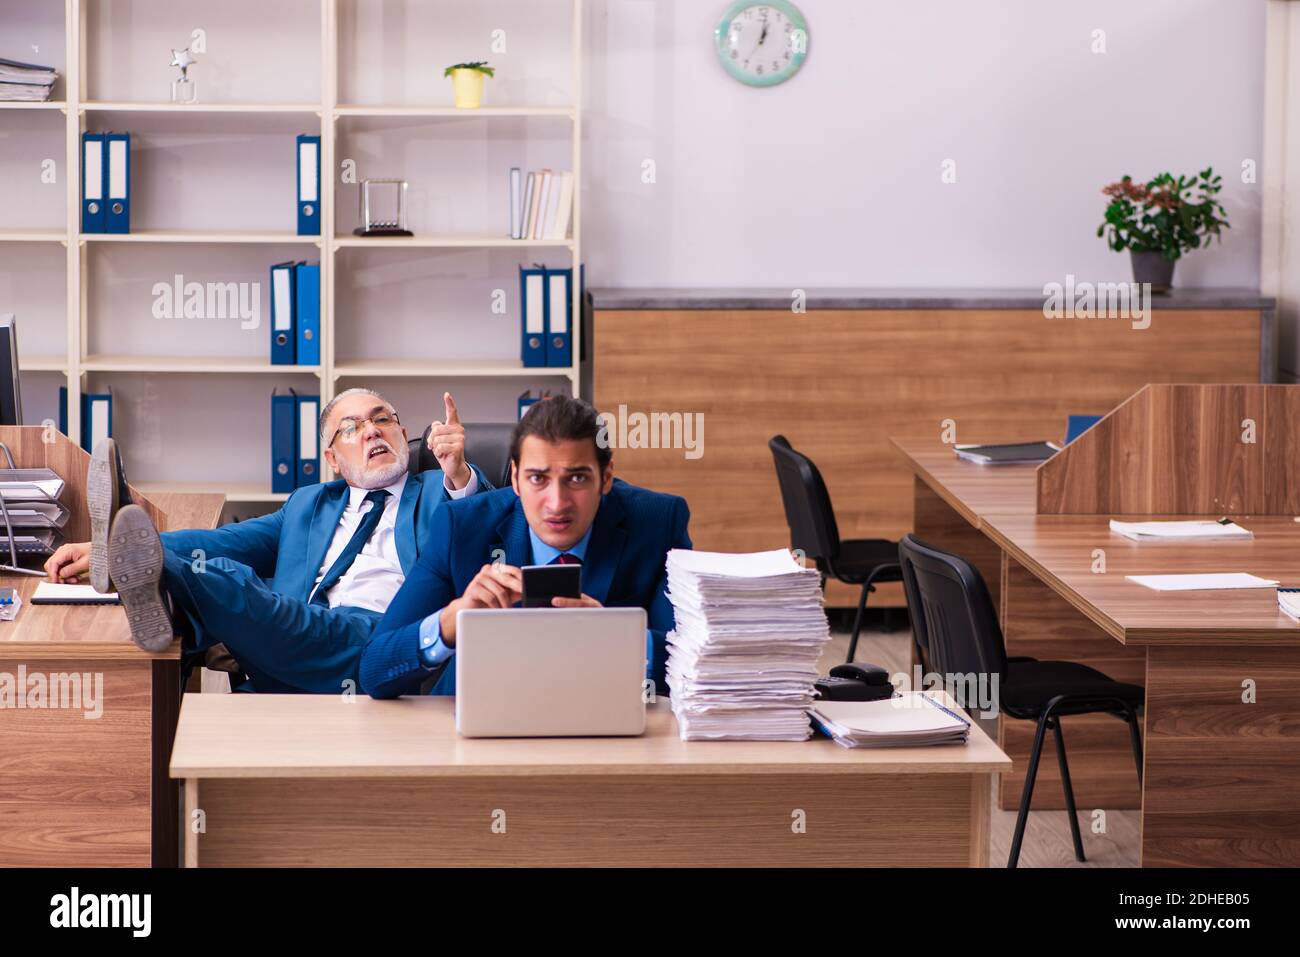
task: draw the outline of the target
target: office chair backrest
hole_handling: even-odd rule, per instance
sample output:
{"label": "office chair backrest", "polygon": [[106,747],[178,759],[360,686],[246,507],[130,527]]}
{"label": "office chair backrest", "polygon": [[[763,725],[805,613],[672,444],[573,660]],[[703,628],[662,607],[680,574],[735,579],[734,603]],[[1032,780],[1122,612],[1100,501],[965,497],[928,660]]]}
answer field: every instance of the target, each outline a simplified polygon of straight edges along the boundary
{"label": "office chair backrest", "polygon": [[983,674],[997,675],[999,681],[1005,679],[1006,659],[1004,640],[986,584],[976,568],[961,557],[924,544],[908,533],[899,543],[900,563],[913,628],[926,649],[932,670],[945,675]]}
{"label": "office chair backrest", "polygon": [[[465,424],[466,436],[466,461],[475,466],[498,488],[510,486],[509,442],[514,426],[510,423],[483,423],[479,424]],[[426,470],[440,468],[437,460],[426,445],[431,424],[419,438],[411,438],[409,445],[409,474],[418,474]]]}
{"label": "office chair backrest", "polygon": [[823,561],[838,558],[840,538],[828,491],[817,467],[809,458],[794,450],[783,435],[778,435],[769,440],[769,447],[773,455],[792,546],[818,562],[819,569]]}

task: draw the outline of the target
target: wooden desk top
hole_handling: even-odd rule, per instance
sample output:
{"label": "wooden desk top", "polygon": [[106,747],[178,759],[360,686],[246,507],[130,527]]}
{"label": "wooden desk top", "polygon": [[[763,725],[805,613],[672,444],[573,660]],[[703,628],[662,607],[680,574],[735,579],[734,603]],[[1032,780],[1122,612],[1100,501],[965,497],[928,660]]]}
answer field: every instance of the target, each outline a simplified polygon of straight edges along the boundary
{"label": "wooden desk top", "polygon": [[[179,659],[180,643],[175,640],[167,650],[152,654],[144,651],[131,642],[124,611],[117,605],[77,606],[52,605],[32,606],[30,599],[40,579],[30,576],[0,574],[0,585],[17,588],[24,604],[14,622],[0,622],[0,657],[8,659],[56,659],[139,660],[143,658]],[[161,493],[150,496],[150,500],[167,515],[167,529],[215,527],[225,500],[222,494]]]}
{"label": "wooden desk top", "polygon": [[846,749],[821,736],[805,742],[682,742],[666,698],[649,706],[646,733],[641,737],[471,739],[459,737],[454,728],[454,698],[425,696],[380,701],[361,696],[348,700],[339,695],[188,694],[184,696],[171,763],[172,778],[369,777],[415,777],[598,774],[623,775],[759,773],[984,773],[1010,770],[1011,761],[975,724],[966,745],[896,749]]}
{"label": "wooden desk top", "polygon": [[973,526],[979,528],[981,515],[994,513],[1034,514],[1036,510],[1036,465],[983,466],[959,459],[951,446],[932,439],[891,438],[891,443],[902,455],[913,472]]}
{"label": "wooden desk top", "polygon": [[[1274,588],[1180,592],[1157,592],[1125,579],[1126,575],[1243,572],[1278,581],[1284,586],[1300,586],[1300,525],[1291,517],[1238,518],[1240,524],[1255,533],[1253,541],[1181,544],[1131,541],[1109,530],[1107,516],[984,515],[981,528],[995,543],[1108,633],[1125,644],[1229,644],[1300,645],[1300,625],[1278,610]],[[1092,572],[1094,549],[1105,551],[1105,574]],[[1152,520],[1184,518],[1189,516],[1150,516]]]}

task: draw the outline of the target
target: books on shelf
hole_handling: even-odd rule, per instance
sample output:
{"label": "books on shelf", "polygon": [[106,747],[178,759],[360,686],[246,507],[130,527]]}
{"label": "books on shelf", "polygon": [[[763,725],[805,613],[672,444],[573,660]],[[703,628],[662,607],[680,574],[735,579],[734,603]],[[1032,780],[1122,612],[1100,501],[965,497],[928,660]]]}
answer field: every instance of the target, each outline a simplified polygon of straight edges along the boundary
{"label": "books on shelf", "polygon": [[1195,542],[1254,539],[1252,532],[1226,519],[1217,521],[1208,520],[1131,522],[1113,520],[1109,522],[1110,530],[1134,541],[1164,541]]}
{"label": "books on shelf", "polygon": [[513,167],[509,175],[510,219],[511,238],[529,240],[563,240],[568,238],[572,219],[574,181],[572,172],[566,171],[557,172],[548,168],[528,173],[524,179],[519,168]]}
{"label": "books on shelf", "polygon": [[1060,446],[1046,441],[1039,442],[977,445],[973,444],[958,444],[953,446],[956,455],[961,459],[983,465],[1035,464],[1046,460],[1060,450]]}
{"label": "books on shelf", "polygon": [[914,691],[875,701],[818,701],[811,707],[811,717],[821,730],[843,747],[861,748],[912,747],[951,744],[965,744],[968,740],[971,722],[940,701],[936,691]]}
{"label": "books on shelf", "polygon": [[54,83],[58,75],[54,68],[15,61],[0,58],[0,102],[44,102],[50,99]]}
{"label": "books on shelf", "polygon": [[671,704],[682,740],[740,740],[803,741],[812,735],[808,712],[813,703],[820,656],[830,637],[817,570],[800,566],[786,549],[744,554],[730,554],[674,549],[667,556],[668,597],[674,608],[675,624],[668,636],[667,682],[671,692]]}

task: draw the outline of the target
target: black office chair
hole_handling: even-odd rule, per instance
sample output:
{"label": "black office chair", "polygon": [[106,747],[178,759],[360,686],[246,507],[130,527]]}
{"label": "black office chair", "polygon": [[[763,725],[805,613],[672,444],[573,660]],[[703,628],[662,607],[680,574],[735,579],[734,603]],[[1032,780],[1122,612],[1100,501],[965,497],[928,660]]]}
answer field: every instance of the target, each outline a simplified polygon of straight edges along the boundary
{"label": "black office chair", "polygon": [[[1006,656],[1004,640],[987,587],[978,570],[964,559],[925,544],[909,533],[900,542],[899,555],[913,629],[929,656],[932,670],[944,676],[986,675],[987,687],[996,688],[995,706],[1010,717],[1038,722],[1007,866],[1014,869],[1018,861],[1045,734],[1049,728],[1054,732],[1057,754],[1077,861],[1085,861],[1060,720],[1062,716],[1098,713],[1112,714],[1128,724],[1140,785],[1143,772],[1142,744],[1136,717],[1146,694],[1142,686],[1118,682],[1081,663]],[[975,703],[960,702],[971,708]]]}
{"label": "black office chair", "polygon": [[847,584],[862,586],[846,661],[853,662],[865,612],[867,597],[877,582],[900,581],[897,542],[881,539],[859,539],[841,540],[829,494],[818,469],[810,459],[793,449],[783,435],[776,435],[768,443],[773,455],[792,545],[814,561],[819,571]]}
{"label": "black office chair", "polygon": [[[485,423],[481,424],[466,424],[466,461],[475,466],[498,488],[510,486],[509,442],[514,426],[510,423]],[[437,460],[427,446],[431,424],[419,438],[412,438],[409,442],[409,474],[418,474],[423,471],[439,467]]]}

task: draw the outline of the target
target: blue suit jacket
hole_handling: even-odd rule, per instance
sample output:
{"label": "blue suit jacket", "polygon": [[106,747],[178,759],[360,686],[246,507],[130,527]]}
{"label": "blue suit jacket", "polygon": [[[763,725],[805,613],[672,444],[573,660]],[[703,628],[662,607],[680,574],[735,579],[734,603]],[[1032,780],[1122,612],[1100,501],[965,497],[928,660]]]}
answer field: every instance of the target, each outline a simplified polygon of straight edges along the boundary
{"label": "blue suit jacket", "polygon": [[[532,563],[532,548],[522,504],[512,489],[502,489],[452,503],[436,512],[419,561],[376,628],[361,660],[361,687],[378,699],[418,692],[422,684],[434,678],[433,694],[455,694],[455,655],[439,668],[426,668],[419,650],[420,622],[462,595],[484,564],[493,562],[495,550],[502,549],[506,564],[521,566]],[[608,607],[644,607],[653,643],[650,675],[665,694],[664,671],[666,660],[665,634],[673,627],[673,609],[666,595],[666,554],[671,548],[691,548],[687,530],[690,512],[683,498],[642,489],[616,479],[596,512],[582,570],[582,590]]]}
{"label": "blue suit jacket", "polygon": [[[270,514],[208,530],[182,530],[161,533],[163,547],[191,559],[193,550],[202,549],[205,560],[223,556],[251,567],[277,593],[307,601],[348,501],[347,485],[343,478],[295,490],[280,509]],[[435,513],[440,505],[451,500],[445,488],[443,471],[434,469],[408,476],[401,498],[394,531],[400,564],[405,575],[409,575],[419,559],[421,543],[427,541]],[[480,492],[494,488],[476,469]]]}

